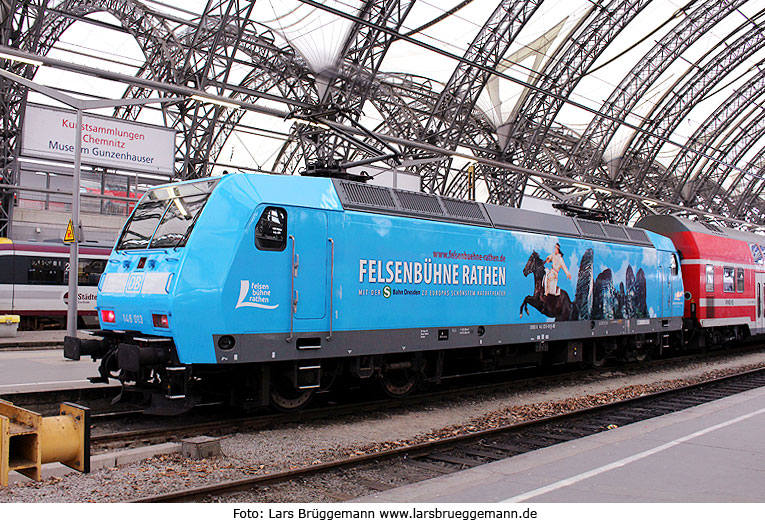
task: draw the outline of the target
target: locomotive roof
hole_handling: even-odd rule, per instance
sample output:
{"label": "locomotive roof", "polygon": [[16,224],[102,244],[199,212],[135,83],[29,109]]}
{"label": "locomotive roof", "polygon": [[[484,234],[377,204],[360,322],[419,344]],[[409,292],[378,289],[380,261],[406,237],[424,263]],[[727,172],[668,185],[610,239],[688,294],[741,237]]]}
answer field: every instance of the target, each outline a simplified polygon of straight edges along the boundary
{"label": "locomotive roof", "polygon": [[673,233],[688,232],[710,235],[731,239],[740,240],[747,242],[761,244],[765,244],[765,236],[759,235],[751,232],[741,231],[726,227],[706,222],[693,221],[689,219],[668,215],[655,215],[641,218],[636,224],[639,227],[667,236]]}
{"label": "locomotive roof", "polygon": [[616,224],[610,224],[496,205],[450,198],[436,195],[378,186],[344,180],[332,179],[335,188],[345,210],[365,211],[407,217],[418,218],[481,226],[489,228],[508,229],[563,236],[645,246],[654,246],[644,230]]}

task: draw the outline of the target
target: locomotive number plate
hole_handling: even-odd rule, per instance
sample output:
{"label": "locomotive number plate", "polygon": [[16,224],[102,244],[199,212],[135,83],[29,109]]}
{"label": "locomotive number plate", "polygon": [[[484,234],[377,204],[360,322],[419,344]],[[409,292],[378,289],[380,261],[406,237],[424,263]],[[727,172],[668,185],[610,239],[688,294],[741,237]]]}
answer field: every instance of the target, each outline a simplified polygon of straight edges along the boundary
{"label": "locomotive number plate", "polygon": [[122,313],[122,322],[130,324],[143,324],[143,316],[140,314]]}

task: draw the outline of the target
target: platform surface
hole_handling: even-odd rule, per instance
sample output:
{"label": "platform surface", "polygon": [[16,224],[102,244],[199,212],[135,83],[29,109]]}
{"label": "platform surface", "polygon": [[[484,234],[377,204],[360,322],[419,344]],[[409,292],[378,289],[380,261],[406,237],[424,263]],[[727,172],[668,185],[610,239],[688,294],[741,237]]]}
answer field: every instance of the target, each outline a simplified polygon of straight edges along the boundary
{"label": "platform surface", "polygon": [[[15,337],[0,337],[0,352],[4,351],[21,350],[29,348],[63,348],[64,338],[67,334],[66,330],[39,330],[35,331],[17,331]],[[81,338],[92,338],[91,334],[78,329],[77,336]]]}
{"label": "platform surface", "polygon": [[86,378],[98,375],[98,363],[93,362],[89,357],[84,357],[79,361],[71,361],[64,358],[62,347],[42,350],[20,349],[16,351],[0,351],[0,398],[2,394],[80,388],[93,386]]}
{"label": "platform surface", "polygon": [[427,502],[693,502],[765,502],[765,387],[692,408],[466,470],[355,500],[382,503]]}

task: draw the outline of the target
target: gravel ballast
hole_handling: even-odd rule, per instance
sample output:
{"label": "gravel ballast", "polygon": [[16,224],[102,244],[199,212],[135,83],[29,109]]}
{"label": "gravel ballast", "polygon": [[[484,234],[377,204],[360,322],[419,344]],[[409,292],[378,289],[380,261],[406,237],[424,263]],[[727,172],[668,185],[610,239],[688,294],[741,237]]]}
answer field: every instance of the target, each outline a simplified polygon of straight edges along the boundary
{"label": "gravel ballast", "polygon": [[[567,380],[558,385],[498,393],[461,396],[457,399],[433,401],[413,407],[313,422],[227,436],[221,442],[222,456],[205,459],[187,459],[178,454],[165,455],[123,466],[97,470],[87,475],[75,473],[38,482],[17,482],[6,488],[0,487],[0,502],[117,502],[250,476],[319,463],[341,458],[483,429],[569,410],[588,407],[615,399],[622,399],[739,371],[765,366],[765,352],[714,357],[710,355],[701,360],[643,372],[627,373],[612,369],[599,373],[596,380],[586,382]],[[270,501],[317,501],[309,492],[295,499],[291,494],[271,495]]]}

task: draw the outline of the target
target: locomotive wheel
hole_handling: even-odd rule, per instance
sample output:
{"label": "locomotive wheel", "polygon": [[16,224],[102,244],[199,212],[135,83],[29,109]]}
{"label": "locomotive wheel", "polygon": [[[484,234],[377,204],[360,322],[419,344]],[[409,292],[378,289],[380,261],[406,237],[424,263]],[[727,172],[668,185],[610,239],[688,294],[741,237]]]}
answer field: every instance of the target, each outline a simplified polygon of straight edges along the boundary
{"label": "locomotive wheel", "polygon": [[389,370],[379,377],[379,383],[381,388],[386,395],[393,398],[405,397],[416,390],[419,384],[420,378],[420,373],[411,369],[397,369],[395,370]]}
{"label": "locomotive wheel", "polygon": [[285,377],[281,377],[272,383],[269,397],[270,405],[275,409],[280,411],[287,412],[301,409],[305,407],[312,401],[315,389],[308,389],[302,390],[294,387],[289,379]]}

